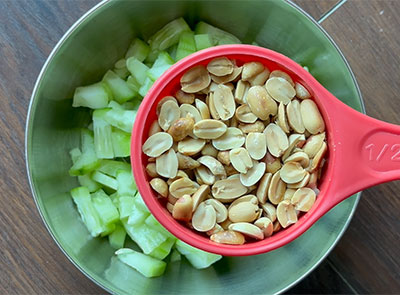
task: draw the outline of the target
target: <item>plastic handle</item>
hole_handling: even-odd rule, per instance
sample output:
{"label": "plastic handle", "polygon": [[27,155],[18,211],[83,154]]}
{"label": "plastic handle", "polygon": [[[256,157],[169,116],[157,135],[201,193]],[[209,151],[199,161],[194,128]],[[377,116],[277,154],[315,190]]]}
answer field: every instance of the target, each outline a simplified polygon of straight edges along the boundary
{"label": "plastic handle", "polygon": [[332,170],[327,175],[329,184],[327,193],[331,195],[327,198],[328,202],[327,206],[332,207],[353,194],[372,186],[385,182],[400,179],[400,126],[391,124],[371,118],[354,110],[341,102],[329,93],[329,119],[332,123],[332,128],[329,140],[330,155],[332,155]]}

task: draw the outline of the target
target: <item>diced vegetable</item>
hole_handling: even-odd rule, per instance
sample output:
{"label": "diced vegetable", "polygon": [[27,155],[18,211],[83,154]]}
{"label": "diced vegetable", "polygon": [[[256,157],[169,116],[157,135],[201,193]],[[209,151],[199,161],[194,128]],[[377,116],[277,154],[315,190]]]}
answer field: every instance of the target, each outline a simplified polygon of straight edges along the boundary
{"label": "diced vegetable", "polygon": [[136,115],[136,111],[134,110],[121,110],[111,109],[106,113],[105,118],[106,121],[113,126],[118,128],[126,132],[127,132],[131,133],[133,125]]}
{"label": "diced vegetable", "polygon": [[139,90],[139,94],[143,97],[145,96],[150,89],[154,82],[151,78],[147,77],[144,83],[140,89]]}
{"label": "diced vegetable", "polygon": [[135,198],[135,202],[139,209],[143,211],[147,212],[151,213],[150,212],[143,200],[143,199],[139,193],[138,191]]}
{"label": "diced vegetable", "polygon": [[126,66],[126,60],[124,59],[120,59],[115,63],[113,72],[119,76],[120,78],[124,80],[128,77],[129,73],[129,72]]}
{"label": "diced vegetable", "polygon": [[138,271],[142,274],[147,277],[154,277],[162,275],[164,272],[166,267],[166,263],[160,260],[151,257],[146,255],[127,248],[123,248],[115,252],[118,258],[124,263],[130,266]]}
{"label": "diced vegetable", "polygon": [[91,85],[79,87],[76,88],[73,99],[72,107],[87,107],[93,109],[105,108],[107,105],[110,98],[109,92],[104,83],[100,82]]}
{"label": "diced vegetable", "polygon": [[117,172],[120,170],[131,171],[131,167],[128,163],[120,161],[112,160],[101,160],[99,165],[98,170],[99,171],[115,178],[117,176]]}
{"label": "diced vegetable", "polygon": [[119,249],[124,247],[125,240],[126,236],[126,232],[122,225],[118,224],[117,224],[114,231],[109,235],[109,242],[112,248],[113,247],[115,249]]}
{"label": "diced vegetable", "polygon": [[90,192],[94,192],[101,188],[101,186],[98,182],[94,181],[91,177],[92,177],[91,173],[87,174],[78,176],[78,181],[81,186],[87,187]]}
{"label": "diced vegetable", "polygon": [[[139,85],[143,85],[145,82],[146,76],[147,78],[146,74],[149,69],[150,68],[136,58],[135,57],[131,57],[126,60],[127,67],[132,76],[139,84]],[[132,81],[130,81],[129,84],[132,84]]]}
{"label": "diced vegetable", "polygon": [[81,141],[82,151],[81,155],[77,158],[75,162],[69,171],[70,175],[74,176],[83,175],[88,173],[92,171],[98,167],[100,163],[96,155],[94,145],[94,139],[93,132],[87,129],[81,129]]}
{"label": "diced vegetable", "polygon": [[176,240],[178,239],[174,236],[159,223],[153,215],[150,215],[146,218],[145,223],[145,224],[154,229],[162,233],[172,239]]}
{"label": "diced vegetable", "polygon": [[133,98],[138,93],[133,91],[131,87],[130,88],[126,81],[122,79],[116,74],[112,71],[108,70],[103,79],[103,81],[107,84],[111,91],[113,96],[113,99],[117,101],[118,103],[122,103],[127,101]]}
{"label": "diced vegetable", "polygon": [[112,130],[111,126],[105,119],[106,114],[111,109],[101,109],[93,111],[93,117],[92,115],[93,121],[94,141],[94,145],[97,158],[102,159],[110,159],[114,157],[113,147],[112,142]]}
{"label": "diced vegetable", "polygon": [[98,236],[104,230],[99,216],[95,208],[92,203],[90,194],[89,190],[85,187],[78,187],[71,190],[71,195],[75,203],[83,221],[91,235],[94,237]]}
{"label": "diced vegetable", "polygon": [[166,236],[160,233],[144,224],[136,225],[129,225],[126,221],[122,221],[125,229],[130,238],[140,247],[145,254],[148,254],[165,242],[167,238]]}
{"label": "diced vegetable", "polygon": [[140,210],[136,204],[134,203],[130,214],[127,223],[129,225],[139,225],[143,223],[149,215],[150,213]]}
{"label": "diced vegetable", "polygon": [[163,51],[158,56],[152,67],[152,68],[147,71],[147,75],[150,79],[154,81],[160,77],[170,66],[174,64],[174,61],[167,52]]}
{"label": "diced vegetable", "polygon": [[[88,188],[90,192],[93,192],[101,188],[101,185],[91,179],[91,174],[86,174],[84,175],[79,175],[78,177],[78,181],[81,186],[84,186]],[[70,151],[70,153],[71,159],[74,164],[79,158],[82,154],[79,148],[75,148]]]}
{"label": "diced vegetable", "polygon": [[195,32],[197,34],[209,34],[210,37],[212,41],[213,45],[234,44],[241,44],[241,41],[236,37],[230,33],[227,32],[208,24],[202,21],[201,21],[196,25]]}
{"label": "diced vegetable", "polygon": [[174,262],[182,260],[181,259],[181,254],[175,249],[171,252],[170,261],[170,262]]}
{"label": "diced vegetable", "polygon": [[121,221],[128,218],[131,215],[132,211],[135,207],[134,203],[134,198],[129,196],[130,197],[124,196],[119,196],[118,199],[118,207]]}
{"label": "diced vegetable", "polygon": [[197,51],[205,49],[213,46],[213,44],[209,34],[198,34],[194,36],[196,48]]}
{"label": "diced vegetable", "polygon": [[137,93],[138,93],[141,86],[141,85],[136,79],[136,78],[131,75],[129,75],[127,79],[127,83],[130,88]]}
{"label": "diced vegetable", "polygon": [[109,197],[102,189],[99,190],[92,194],[92,201],[96,210],[98,213],[103,224],[107,226],[118,221],[119,221],[119,213],[117,209],[112,202],[112,201]]}
{"label": "diced vegetable", "polygon": [[[137,192],[137,188],[131,171],[121,170],[120,170],[116,172],[116,177],[118,184],[118,194],[121,196],[135,196]],[[147,210],[142,210],[145,211]]]}
{"label": "diced vegetable", "polygon": [[116,157],[128,157],[130,154],[130,145],[131,137],[130,133],[125,132],[117,128],[113,128],[112,131],[112,144],[115,158]]}
{"label": "diced vegetable", "polygon": [[167,240],[158,247],[156,248],[151,252],[148,254],[151,256],[158,259],[163,259],[168,256],[171,251],[172,247],[175,243],[176,239],[174,239],[168,238]]}
{"label": "diced vegetable", "polygon": [[195,52],[196,52],[196,45],[193,32],[186,32],[186,31],[181,34],[178,45],[176,55],[176,61],[177,61]]}
{"label": "diced vegetable", "polygon": [[115,223],[110,223],[112,224],[104,225],[103,223],[103,232],[99,235],[102,237],[104,237],[110,234],[114,231],[116,227]]}
{"label": "diced vegetable", "polygon": [[81,152],[79,148],[74,148],[69,152],[70,154],[70,156],[73,163],[74,163],[78,160],[82,153]]}
{"label": "diced vegetable", "polygon": [[223,257],[220,255],[206,252],[199,249],[193,247],[183,242],[184,241],[177,240],[176,244],[175,244],[177,249],[181,254],[185,256],[192,265],[194,267],[198,269],[203,269],[208,267],[215,262],[221,259]]}
{"label": "diced vegetable", "polygon": [[155,33],[148,41],[150,45],[152,51],[162,51],[170,47],[178,42],[182,32],[191,31],[189,26],[183,18],[178,18],[165,25],[162,29]]}
{"label": "diced vegetable", "polygon": [[150,46],[139,38],[135,38],[132,42],[126,53],[125,58],[126,59],[131,58],[129,57],[134,57],[140,61],[143,62],[146,58],[148,55],[150,51]]}
{"label": "diced vegetable", "polygon": [[95,171],[92,175],[92,179],[97,182],[109,188],[111,188],[115,190],[117,190],[118,186],[118,182],[113,178],[99,171]]}

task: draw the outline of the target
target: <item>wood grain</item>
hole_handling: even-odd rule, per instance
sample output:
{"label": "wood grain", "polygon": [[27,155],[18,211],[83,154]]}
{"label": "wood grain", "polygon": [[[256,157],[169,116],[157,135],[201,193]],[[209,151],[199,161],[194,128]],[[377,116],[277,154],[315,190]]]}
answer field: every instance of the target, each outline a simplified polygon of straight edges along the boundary
{"label": "wood grain", "polygon": [[0,186],[2,190],[1,199],[0,222],[2,226],[0,237],[0,294],[14,294],[99,293],[105,293],[89,280],[70,262],[53,241],[42,222],[32,198],[26,175],[24,153],[24,132],[26,116],[30,95],[35,81],[46,58],[63,33],[85,12],[98,1],[43,1],[1,0],[0,5],[0,18],[1,22],[0,37],[0,140]]}
{"label": "wood grain", "polygon": [[321,17],[336,5],[340,0],[290,0],[304,10],[316,20],[318,21]]}
{"label": "wood grain", "polygon": [[[349,0],[324,22],[323,26],[334,39],[342,50],[349,62],[359,83],[364,98],[367,114],[371,116],[391,123],[400,124],[400,95],[400,61],[398,57],[400,50],[400,17],[398,13],[400,9],[400,2],[396,0],[374,1]],[[364,192],[352,223],[342,239],[329,258],[338,270],[359,293],[373,293],[400,294],[400,259],[398,248],[400,237],[400,181],[390,183],[379,185]]]}
{"label": "wood grain", "polygon": [[[0,235],[0,294],[104,294],[103,290],[83,275],[62,253],[48,233],[36,209],[26,178],[24,152],[24,132],[27,109],[35,80],[48,54],[67,29],[83,14],[99,1],[93,0],[1,0],[0,5],[0,78],[0,178],[1,198],[0,223],[2,227]],[[400,293],[400,261],[397,244],[400,239],[400,225],[399,221],[400,203],[398,195],[400,183],[396,182],[379,186],[365,191],[351,226],[331,255],[309,276],[287,293],[293,294],[350,293]],[[377,1],[349,0],[322,24],[340,46],[355,72],[365,99],[367,114],[400,125],[400,105],[397,98],[400,91],[399,81],[400,21],[396,13],[400,8],[400,1],[394,0]],[[317,19],[336,4],[337,0],[296,0],[295,2]]]}

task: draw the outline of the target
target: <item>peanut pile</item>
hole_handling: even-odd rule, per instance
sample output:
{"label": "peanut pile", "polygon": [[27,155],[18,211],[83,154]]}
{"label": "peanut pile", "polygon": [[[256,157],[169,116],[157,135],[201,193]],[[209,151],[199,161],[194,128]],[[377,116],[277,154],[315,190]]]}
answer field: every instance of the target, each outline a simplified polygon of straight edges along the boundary
{"label": "peanut pile", "polygon": [[212,59],[206,66],[198,65],[188,70],[180,79],[181,89],[172,96],[165,97],[158,103],[157,110],[158,120],[151,125],[148,138],[141,149],[149,157],[146,171],[151,178],[150,185],[160,198],[166,198],[167,208],[174,218],[183,222],[196,231],[206,233],[213,242],[229,244],[242,244],[247,241],[264,239],[272,234],[297,222],[299,214],[311,210],[319,191],[317,185],[327,150],[324,121],[308,90],[281,70],[271,71],[260,62],[248,62],[239,67],[234,60],[223,57]]}

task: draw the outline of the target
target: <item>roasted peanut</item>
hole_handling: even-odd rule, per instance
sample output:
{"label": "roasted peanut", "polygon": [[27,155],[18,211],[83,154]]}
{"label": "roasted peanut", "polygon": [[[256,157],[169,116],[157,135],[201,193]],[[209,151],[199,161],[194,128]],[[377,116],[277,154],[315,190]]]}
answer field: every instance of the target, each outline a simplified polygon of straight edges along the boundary
{"label": "roasted peanut", "polygon": [[191,104],[193,103],[195,99],[195,95],[192,93],[186,93],[180,89],[176,92],[175,96],[177,100],[180,104]]}
{"label": "roasted peanut", "polygon": [[153,178],[150,182],[150,184],[153,190],[154,190],[163,197],[167,197],[168,195],[168,186],[166,182],[160,178]]}
{"label": "roasted peanut", "polygon": [[184,118],[180,118],[175,121],[172,124],[168,130],[168,133],[172,136],[174,141],[180,141],[182,140],[192,132],[194,124],[194,119],[191,117],[186,117]]}
{"label": "roasted peanut", "polygon": [[245,146],[248,151],[249,155],[255,160],[261,160],[266,154],[267,149],[266,138],[264,134],[262,133],[250,132],[246,137]]}
{"label": "roasted peanut", "polygon": [[173,139],[171,135],[165,132],[158,132],[147,139],[143,145],[142,149],[145,154],[150,157],[157,157],[159,156],[171,148],[173,143]]}
{"label": "roasted peanut", "polygon": [[247,102],[252,113],[262,120],[266,120],[269,116],[277,114],[277,103],[270,96],[265,88],[261,86],[252,86],[249,90],[246,97]]}
{"label": "roasted peanut", "polygon": [[223,244],[240,245],[244,244],[245,243],[245,239],[243,235],[240,232],[228,230],[224,230],[219,232],[212,235],[211,235],[210,239],[215,242]]}
{"label": "roasted peanut", "polygon": [[180,117],[180,111],[179,107],[175,101],[169,100],[162,104],[159,116],[158,117],[158,122],[160,127],[165,131],[167,131],[173,123],[174,122]]}
{"label": "roasted peanut", "polygon": [[196,66],[195,66],[186,72],[182,77],[180,81],[182,87],[182,91],[189,93],[195,93],[200,91],[206,88],[210,84],[211,80],[210,76],[207,70],[204,66],[200,65]]}
{"label": "roasted peanut", "polygon": [[205,202],[201,202],[195,211],[192,218],[192,224],[193,228],[200,232],[206,232],[210,230],[215,226],[216,222],[216,213],[214,207],[210,205],[205,204]]}
{"label": "roasted peanut", "polygon": [[192,216],[192,211],[193,203],[192,198],[188,195],[183,195],[183,196],[179,198],[176,202],[173,207],[172,214],[175,219],[187,222],[191,220]]}
{"label": "roasted peanut", "polygon": [[269,95],[278,102],[282,102],[286,105],[290,102],[295,95],[296,93],[294,88],[286,79],[279,77],[272,77],[267,80],[267,81],[265,85],[266,89],[267,90]]}
{"label": "roasted peanut", "polygon": [[233,149],[239,147],[243,145],[245,141],[245,137],[243,133],[240,129],[233,127],[229,127],[224,134],[217,138],[212,140],[212,144],[216,149],[221,151],[224,150]]}

